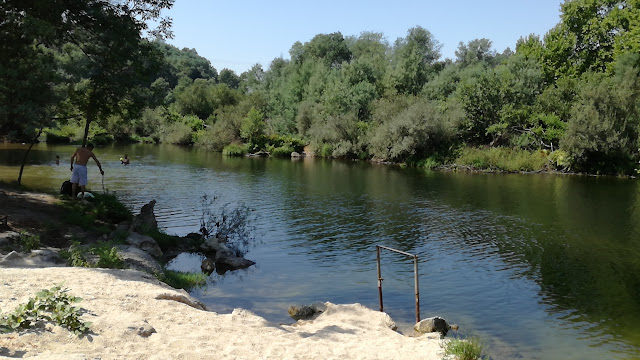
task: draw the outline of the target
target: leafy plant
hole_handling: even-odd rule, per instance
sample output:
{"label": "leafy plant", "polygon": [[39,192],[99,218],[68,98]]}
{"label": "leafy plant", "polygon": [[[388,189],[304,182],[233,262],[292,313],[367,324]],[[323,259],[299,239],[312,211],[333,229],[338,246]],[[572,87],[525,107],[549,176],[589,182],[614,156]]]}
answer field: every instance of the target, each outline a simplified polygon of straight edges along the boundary
{"label": "leafy plant", "polygon": [[85,322],[81,320],[82,310],[80,307],[75,307],[72,305],[79,302],[83,299],[68,294],[68,289],[63,289],[61,284],[48,290],[44,289],[37,293],[35,298],[31,298],[24,304],[19,305],[12,313],[2,315],[0,318],[0,331],[5,332],[11,332],[25,330],[33,327],[42,322],[50,322],[65,328],[79,336],[88,332],[91,322]]}
{"label": "leafy plant", "polygon": [[124,221],[131,220],[133,216],[131,210],[118,200],[114,194],[104,194],[96,193],[93,198],[86,198],[89,202],[64,202],[62,205],[64,213],[63,218],[65,222],[80,226],[85,229],[100,230],[104,232],[111,232],[107,227],[101,228],[94,225],[95,220],[101,220],[110,223],[117,223]]}
{"label": "leafy plant", "polygon": [[446,343],[445,348],[445,355],[449,356],[453,356],[456,360],[470,360],[483,359],[487,357],[482,355],[485,349],[485,347],[480,338],[476,336],[473,336],[467,339],[452,339]]}
{"label": "leafy plant", "polygon": [[270,153],[271,156],[284,158],[291,157],[291,153],[294,152],[294,148],[290,146],[284,145],[285,146],[276,147],[268,146],[267,148]]}
{"label": "leafy plant", "polygon": [[[119,255],[116,247],[112,246],[112,243],[102,243],[86,248],[81,247],[79,241],[74,241],[71,246],[69,251],[61,251],[60,255],[70,263],[74,267],[88,267],[111,268],[119,269],[124,267],[124,263],[122,259]],[[95,265],[90,263],[87,259],[87,254],[97,255],[98,259]]]}
{"label": "leafy plant", "polygon": [[81,250],[80,243],[79,241],[74,241],[67,252],[67,250],[61,250],[60,253],[61,257],[65,259],[69,262],[71,266],[76,267],[90,267],[90,266],[86,259],[84,251]]}
{"label": "leafy plant", "polygon": [[90,251],[93,254],[98,256],[98,261],[95,266],[101,268],[106,268],[119,269],[124,268],[124,262],[118,253],[116,248],[108,245],[109,244],[101,244],[91,248]]}
{"label": "leafy plant", "polygon": [[96,205],[92,212],[98,219],[109,222],[114,223],[131,220],[133,216],[132,212],[128,207],[118,200],[116,196],[112,194],[99,194],[94,194],[94,198],[90,201]]}
{"label": "leafy plant", "polygon": [[25,233],[21,233],[20,236],[20,242],[22,247],[25,252],[29,252],[32,250],[38,249],[40,246],[40,236],[38,235],[32,235]]}

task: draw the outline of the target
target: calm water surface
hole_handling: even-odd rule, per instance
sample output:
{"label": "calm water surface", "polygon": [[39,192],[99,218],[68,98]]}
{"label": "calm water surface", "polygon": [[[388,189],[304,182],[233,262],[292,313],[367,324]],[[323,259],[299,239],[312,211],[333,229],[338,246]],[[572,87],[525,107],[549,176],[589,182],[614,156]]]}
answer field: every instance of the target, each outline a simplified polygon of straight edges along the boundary
{"label": "calm water surface", "polygon": [[[375,244],[381,244],[418,255],[422,317],[438,315],[460,325],[462,334],[477,334],[486,339],[493,359],[640,359],[640,184],[637,180],[568,176],[433,173],[365,163],[304,159],[300,160],[227,158],[217,154],[170,146],[137,145],[95,149],[105,168],[104,186],[136,210],[151,199],[157,199],[156,212],[160,226],[170,233],[184,235],[199,228],[202,194],[217,195],[220,202],[243,203],[253,208],[259,242],[246,256],[258,264],[246,270],[211,276],[208,286],[193,293],[217,312],[228,312],[237,306],[249,309],[273,322],[291,322],[286,311],[290,304],[326,301],[337,303],[358,303],[378,309]],[[406,330],[414,318],[412,260],[383,251],[382,266],[385,311]],[[24,174],[24,184],[39,188],[57,188],[69,176],[68,159],[75,147],[37,145]],[[16,179],[23,145],[0,145],[0,180]],[[101,193],[103,184],[96,166],[90,165],[90,188]],[[127,152],[133,164],[125,167],[117,160]],[[62,165],[55,166],[55,154],[61,155]]]}

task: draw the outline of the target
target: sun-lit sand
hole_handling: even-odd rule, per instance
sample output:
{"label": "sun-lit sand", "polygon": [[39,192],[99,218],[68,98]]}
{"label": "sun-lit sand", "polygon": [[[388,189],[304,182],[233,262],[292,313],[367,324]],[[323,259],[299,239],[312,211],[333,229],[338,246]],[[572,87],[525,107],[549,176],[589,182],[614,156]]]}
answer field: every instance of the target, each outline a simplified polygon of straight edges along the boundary
{"label": "sun-lit sand", "polygon": [[[71,294],[84,298],[79,304],[86,311],[83,320],[92,322],[90,335],[79,338],[62,328],[50,325],[31,332],[0,334],[0,356],[48,359],[383,359],[442,359],[441,341],[436,333],[415,337],[406,336],[390,329],[392,321],[386,314],[366,308],[358,304],[338,305],[327,303],[326,311],[313,320],[299,321],[290,325],[273,324],[247,310],[236,309],[230,314],[217,314],[215,304],[209,306],[209,311],[198,310],[184,302],[196,301],[184,292],[175,290],[161,283],[149,275],[137,271],[59,267],[40,268],[0,267],[0,310],[4,313],[9,312],[40,290],[63,283]],[[147,337],[139,335],[140,329],[153,333]],[[184,301],[166,300],[172,298]]]}

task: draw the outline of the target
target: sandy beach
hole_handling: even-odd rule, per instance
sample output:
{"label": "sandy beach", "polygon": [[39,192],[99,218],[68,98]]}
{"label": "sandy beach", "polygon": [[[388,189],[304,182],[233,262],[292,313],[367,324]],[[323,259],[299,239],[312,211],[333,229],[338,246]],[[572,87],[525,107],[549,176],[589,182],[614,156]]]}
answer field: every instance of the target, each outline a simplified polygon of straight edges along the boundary
{"label": "sandy beach", "polygon": [[[386,314],[366,308],[358,304],[340,305],[326,303],[326,311],[313,320],[301,320],[288,325],[273,324],[247,310],[236,309],[230,314],[217,314],[213,304],[204,312],[185,303],[198,302],[183,291],[174,290],[147,274],[132,270],[95,269],[62,267],[30,268],[0,268],[0,308],[5,314],[26,301],[41,289],[48,289],[62,282],[72,295],[84,298],[78,305],[86,311],[82,320],[92,322],[90,334],[79,338],[63,328],[47,324],[44,329],[0,335],[0,356],[47,359],[316,359],[442,359],[442,344],[437,333],[413,337],[403,335],[390,329],[393,320]],[[150,336],[145,337],[144,331],[152,332]]]}

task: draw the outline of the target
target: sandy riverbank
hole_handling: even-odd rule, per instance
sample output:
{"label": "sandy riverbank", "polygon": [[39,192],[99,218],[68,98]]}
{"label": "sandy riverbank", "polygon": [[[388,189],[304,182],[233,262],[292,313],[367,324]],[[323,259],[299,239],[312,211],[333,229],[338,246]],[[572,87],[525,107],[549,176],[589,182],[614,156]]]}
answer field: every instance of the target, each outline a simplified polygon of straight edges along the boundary
{"label": "sandy riverbank", "polygon": [[[56,267],[35,269],[13,268],[0,268],[0,309],[4,312],[11,311],[41,289],[49,288],[61,283],[70,290],[70,294],[84,298],[79,305],[87,311],[82,320],[93,322],[90,335],[80,339],[65,329],[49,325],[43,330],[35,332],[0,334],[0,356],[51,359],[297,359],[439,359],[443,356],[437,333],[410,338],[389,329],[390,318],[386,314],[368,309],[358,304],[342,305],[327,304],[327,310],[314,320],[300,321],[292,325],[273,324],[246,310],[236,309],[230,314],[217,314],[213,305],[207,312],[177,301],[161,299],[169,297],[181,297],[191,299],[185,292],[174,290],[146,274],[130,270],[121,270]],[[145,338],[137,333],[139,328],[154,328],[156,332]]]}

